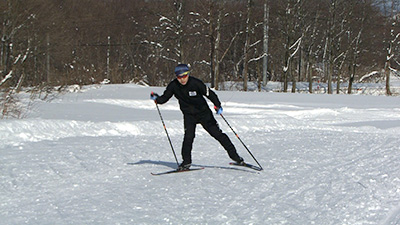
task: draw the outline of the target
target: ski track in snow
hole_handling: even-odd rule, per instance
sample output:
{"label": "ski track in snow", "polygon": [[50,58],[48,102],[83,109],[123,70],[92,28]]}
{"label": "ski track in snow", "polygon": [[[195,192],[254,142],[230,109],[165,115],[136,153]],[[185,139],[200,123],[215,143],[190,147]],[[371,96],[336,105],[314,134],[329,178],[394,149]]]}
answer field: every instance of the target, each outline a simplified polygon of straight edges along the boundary
{"label": "ski track in snow", "polygon": [[[205,167],[205,170],[159,176],[151,176],[150,172],[167,171],[177,166],[156,109],[149,97],[151,90],[162,94],[163,88],[128,85],[107,85],[95,88],[88,87],[81,93],[69,93],[52,102],[37,102],[33,112],[26,119],[16,120],[10,119],[0,121],[0,154],[0,222],[6,224],[285,224],[400,224],[400,139],[400,98],[379,96],[314,95],[263,93],[218,92],[226,118],[263,167],[264,171],[260,172],[229,166],[229,158],[220,145],[198,125],[193,151],[193,167]],[[173,98],[160,108],[178,158],[183,134],[183,122],[177,101]],[[215,116],[221,128],[231,139],[242,156],[250,163],[255,164],[247,152],[221,118]]]}

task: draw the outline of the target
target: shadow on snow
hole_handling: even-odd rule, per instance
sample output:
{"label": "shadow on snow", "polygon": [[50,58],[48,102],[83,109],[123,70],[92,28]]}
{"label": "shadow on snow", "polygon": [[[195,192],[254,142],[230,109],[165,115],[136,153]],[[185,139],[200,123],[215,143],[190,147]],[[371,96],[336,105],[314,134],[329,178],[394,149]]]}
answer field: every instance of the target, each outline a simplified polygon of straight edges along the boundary
{"label": "shadow on snow", "polygon": [[[175,169],[178,167],[178,164],[174,162],[159,161],[149,160],[140,160],[140,161],[133,163],[127,163],[127,165],[142,165],[146,164],[159,165],[165,166],[170,168]],[[197,167],[211,168],[216,169],[233,170],[246,172],[253,173],[258,173],[258,172],[240,168],[225,166],[216,166],[206,165],[196,164],[192,164],[192,166]]]}

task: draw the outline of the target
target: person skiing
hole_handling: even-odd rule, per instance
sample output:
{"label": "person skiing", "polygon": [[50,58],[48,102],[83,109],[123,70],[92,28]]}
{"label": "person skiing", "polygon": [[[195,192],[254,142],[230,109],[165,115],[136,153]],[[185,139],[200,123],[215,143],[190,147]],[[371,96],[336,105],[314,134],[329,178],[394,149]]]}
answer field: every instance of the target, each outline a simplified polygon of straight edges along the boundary
{"label": "person skiing", "polygon": [[208,87],[199,79],[192,76],[189,76],[190,72],[188,65],[184,64],[178,64],[175,68],[175,72],[176,78],[170,82],[161,96],[156,93],[151,92],[150,98],[155,101],[156,104],[164,104],[174,95],[178,100],[184,119],[184,137],[181,152],[183,162],[179,165],[178,170],[189,170],[192,162],[191,152],[192,150],[192,146],[195,136],[195,129],[197,124],[201,124],[205,130],[221,144],[227,152],[230,158],[242,166],[245,162],[238,154],[235,147],[229,138],[219,127],[204,97],[203,96],[207,97],[213,104],[217,114],[221,114],[223,111],[221,104],[215,92]]}

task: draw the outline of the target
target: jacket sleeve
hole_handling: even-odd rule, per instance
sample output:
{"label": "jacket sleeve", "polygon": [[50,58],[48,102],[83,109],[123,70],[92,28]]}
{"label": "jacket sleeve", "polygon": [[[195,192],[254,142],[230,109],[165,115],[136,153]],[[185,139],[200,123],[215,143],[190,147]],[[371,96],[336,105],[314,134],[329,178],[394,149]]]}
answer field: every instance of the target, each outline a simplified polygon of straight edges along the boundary
{"label": "jacket sleeve", "polygon": [[173,89],[174,91],[174,85],[172,81],[167,87],[163,94],[164,95],[162,95],[156,99],[157,104],[162,104],[166,103],[173,95],[174,93]]}
{"label": "jacket sleeve", "polygon": [[208,87],[204,84],[203,83],[205,91],[203,94],[205,96],[216,106],[219,108],[221,107],[221,103],[218,97],[215,92]]}

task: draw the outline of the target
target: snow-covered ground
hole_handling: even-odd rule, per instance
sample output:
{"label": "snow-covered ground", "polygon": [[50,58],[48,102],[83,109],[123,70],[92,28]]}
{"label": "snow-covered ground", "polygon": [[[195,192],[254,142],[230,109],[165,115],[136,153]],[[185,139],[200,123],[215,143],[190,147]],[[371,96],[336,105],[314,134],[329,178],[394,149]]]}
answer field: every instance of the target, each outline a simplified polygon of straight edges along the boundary
{"label": "snow-covered ground", "polygon": [[[151,90],[162,94],[164,87],[146,87],[131,84],[119,85],[87,86],[80,91],[63,95],[50,102],[36,100],[26,118],[0,120],[0,224],[394,224],[400,224],[400,97],[353,95],[332,95],[217,91],[223,105],[225,117],[264,168],[261,172],[228,165],[230,160],[220,145],[198,125],[193,152],[194,167],[205,167],[205,170],[159,176],[152,176],[150,172],[160,172],[175,168],[176,164],[155,105],[149,98]],[[159,106],[179,159],[183,130],[182,116],[176,100],[172,98],[167,104]],[[240,154],[246,161],[256,164],[220,116],[216,116],[221,128],[230,136]]]}

